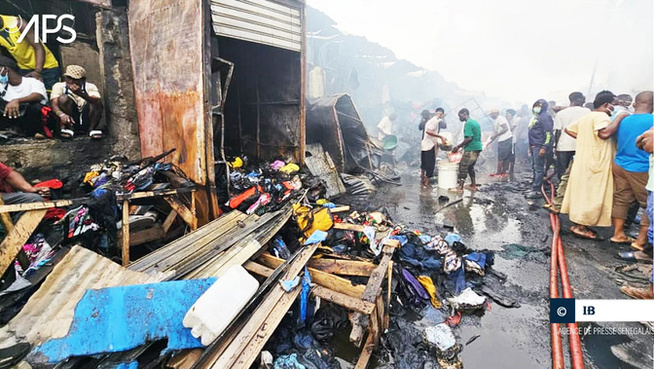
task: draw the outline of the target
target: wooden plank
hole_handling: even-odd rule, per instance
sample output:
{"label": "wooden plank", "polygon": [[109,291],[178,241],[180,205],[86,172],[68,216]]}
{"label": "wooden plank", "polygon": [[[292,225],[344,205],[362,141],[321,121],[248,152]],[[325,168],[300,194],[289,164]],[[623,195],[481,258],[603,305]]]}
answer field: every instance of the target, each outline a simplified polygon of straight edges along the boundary
{"label": "wooden plank", "polygon": [[369,277],[377,266],[377,265],[367,262],[348,260],[331,259],[323,258],[318,259],[314,258],[309,261],[308,265],[316,269],[327,273],[350,276],[362,276]]}
{"label": "wooden plank", "polygon": [[40,209],[27,212],[21,216],[21,217],[15,225],[12,231],[9,232],[0,245],[0,275],[4,274],[4,273],[22,249],[22,247],[40,223],[47,211],[46,209]]}
{"label": "wooden plank", "polygon": [[73,204],[73,200],[56,200],[52,202],[43,202],[25,203],[8,205],[4,205],[0,206],[0,213],[22,212],[31,210],[52,209],[50,208],[64,207],[69,206]]}
{"label": "wooden plank", "polygon": [[129,256],[130,248],[130,243],[129,239],[130,235],[129,218],[129,200],[123,200],[122,219],[122,261],[123,261],[122,265],[126,268],[129,264],[130,260]]}
{"label": "wooden plank", "polygon": [[[327,273],[321,271],[314,268],[309,267],[310,274],[313,282],[334,291],[356,298],[361,298],[366,287],[362,285],[353,285],[350,280]],[[268,253],[263,253],[258,260],[264,265],[273,268],[275,268],[283,263],[283,259],[274,257],[274,256]]]}
{"label": "wooden plank", "polygon": [[301,292],[302,288],[297,288],[289,293],[285,293],[276,303],[268,318],[261,324],[251,340],[241,353],[231,369],[247,369],[251,367],[266,343],[270,338],[281,321]]}
{"label": "wooden plank", "polygon": [[346,212],[350,211],[350,206],[348,205],[344,206],[340,206],[332,208],[330,210],[331,213],[335,213]]}
{"label": "wooden plank", "polygon": [[349,231],[364,232],[364,231],[366,227],[362,225],[353,224],[347,223],[334,223],[334,224],[333,228],[337,230],[344,230]]}
{"label": "wooden plank", "polygon": [[166,218],[163,223],[163,228],[164,234],[167,234],[175,220],[178,214],[177,214],[175,210],[171,210],[171,211]]}
{"label": "wooden plank", "polygon": [[200,357],[205,350],[199,349],[191,349],[180,353],[173,356],[169,361],[166,366],[167,368],[176,369],[191,369],[193,365]]}
{"label": "wooden plank", "polygon": [[117,197],[118,200],[131,200],[147,198],[155,197],[170,196],[176,195],[184,193],[195,192],[197,189],[190,187],[192,188],[171,189],[163,190],[143,191],[130,193],[118,194]]}
{"label": "wooden plank", "polygon": [[374,349],[373,337],[371,333],[367,339],[363,349],[356,364],[355,369],[366,369]]}
{"label": "wooden plank", "polygon": [[311,290],[312,294],[325,300],[343,307],[349,310],[368,315],[372,313],[375,308],[374,304],[337,292],[321,286],[316,286]]}
{"label": "wooden plank", "polygon": [[[251,349],[255,344],[252,339],[259,335],[266,339],[256,341],[262,346],[272,333],[283,316],[302,289],[299,288],[287,294],[279,285],[275,285],[261,304],[251,315],[249,320],[241,330],[237,336],[219,357],[212,357],[210,361],[212,363],[210,367],[215,369],[230,368],[235,368],[234,364],[249,345]],[[290,279],[299,274],[315,251],[319,244],[314,244],[305,248],[293,263],[288,266],[287,272],[281,279]],[[272,316],[270,324],[266,322],[270,316]],[[261,351],[257,344],[257,352]],[[288,308],[285,303],[288,302]],[[275,308],[279,305],[278,309]]]}
{"label": "wooden plank", "polygon": [[[374,304],[337,292],[321,286],[315,286],[310,292],[315,296],[343,307],[349,310],[356,311],[370,315],[375,308]],[[260,264],[250,261],[248,261],[243,265],[245,269],[253,273],[261,276],[268,277],[272,274],[274,270]]]}
{"label": "wooden plank", "polygon": [[177,197],[170,196],[163,197],[177,213],[191,228],[193,230],[197,229],[197,225],[198,223],[197,219],[193,214]]}
{"label": "wooden plank", "polygon": [[[388,265],[391,260],[392,255],[395,249],[389,246],[385,246],[383,250],[383,255],[379,265],[373,272],[362,296],[362,300],[369,302],[375,302],[381,291],[381,287],[388,270]],[[355,313],[351,318],[353,327],[350,336],[350,341],[354,343],[357,347],[361,347],[365,328],[367,324],[368,318],[359,313]]]}
{"label": "wooden plank", "polygon": [[[130,246],[137,246],[146,243],[162,239],[165,235],[162,225],[155,224],[153,227],[139,231],[135,232],[130,232],[129,242]],[[122,239],[122,230],[118,232],[118,238]]]}

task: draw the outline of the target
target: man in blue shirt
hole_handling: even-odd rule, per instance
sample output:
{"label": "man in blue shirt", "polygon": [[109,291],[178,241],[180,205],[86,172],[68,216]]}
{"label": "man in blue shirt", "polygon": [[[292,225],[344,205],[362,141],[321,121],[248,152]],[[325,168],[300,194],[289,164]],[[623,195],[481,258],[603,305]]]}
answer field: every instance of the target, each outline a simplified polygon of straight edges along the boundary
{"label": "man in blue shirt", "polygon": [[613,197],[612,218],[614,234],[610,242],[617,243],[628,243],[633,248],[642,251],[647,243],[647,229],[649,225],[649,219],[645,216],[641,218],[641,227],[637,240],[629,238],[624,231],[625,220],[630,206],[636,201],[644,210],[647,205],[647,192],[646,187],[649,177],[649,157],[648,153],[637,148],[636,143],[637,138],[652,127],[654,123],[653,108],[653,91],[645,91],[637,94],[634,105],[635,110],[633,116],[623,112],[615,120],[621,120],[616,136],[617,140],[617,151],[613,165],[614,193]]}

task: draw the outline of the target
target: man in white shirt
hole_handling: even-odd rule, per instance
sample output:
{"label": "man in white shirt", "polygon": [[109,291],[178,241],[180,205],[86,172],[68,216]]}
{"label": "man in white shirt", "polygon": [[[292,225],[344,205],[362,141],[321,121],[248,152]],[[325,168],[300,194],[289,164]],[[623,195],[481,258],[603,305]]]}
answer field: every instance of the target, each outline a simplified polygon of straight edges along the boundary
{"label": "man in white shirt", "polygon": [[381,120],[377,126],[378,132],[378,138],[381,142],[387,136],[392,135],[392,129],[393,123],[396,119],[396,113],[395,115],[394,113],[387,116],[384,116]]}
{"label": "man in white shirt", "polygon": [[46,133],[43,123],[41,109],[47,102],[47,94],[43,82],[34,78],[28,77],[24,77],[19,73],[17,63],[13,60],[4,56],[0,56],[0,110],[3,114],[0,118],[0,124],[4,126],[11,126],[16,128],[29,137],[46,138]]}
{"label": "man in white shirt", "polygon": [[556,170],[558,178],[561,179],[575,154],[576,146],[576,139],[566,134],[564,129],[591,111],[584,107],[585,99],[584,95],[580,92],[574,92],[569,95],[570,106],[558,112],[554,121],[554,127],[556,158]]}
{"label": "man in white shirt", "polygon": [[100,93],[98,87],[94,84],[86,81],[86,72],[83,67],[76,65],[68,65],[64,74],[64,82],[57,83],[53,86],[51,94],[52,108],[59,120],[61,125],[61,137],[72,138],[75,132],[88,133],[91,138],[97,139],[102,137],[104,127],[100,127],[102,115],[102,102]]}
{"label": "man in white shirt", "polygon": [[510,180],[514,180],[514,171],[516,151],[516,145],[518,137],[518,128],[520,120],[521,119],[517,116],[517,112],[513,109],[507,109],[506,114],[506,118],[509,123],[509,127],[511,131],[512,135],[512,150],[508,164],[509,168],[508,172]]}
{"label": "man in white shirt", "polygon": [[423,187],[428,187],[430,179],[433,177],[436,161],[436,157],[438,149],[438,142],[445,144],[445,138],[439,134],[441,121],[445,111],[441,108],[437,108],[434,117],[427,121],[424,127],[424,136],[421,142],[421,183]]}
{"label": "man in white shirt", "polygon": [[491,109],[490,116],[494,121],[494,126],[495,134],[489,139],[489,144],[497,139],[498,156],[497,171],[490,176],[497,176],[503,178],[508,177],[507,171],[509,168],[509,164],[511,159],[511,155],[513,151],[513,136],[507,118],[501,116],[498,109]]}

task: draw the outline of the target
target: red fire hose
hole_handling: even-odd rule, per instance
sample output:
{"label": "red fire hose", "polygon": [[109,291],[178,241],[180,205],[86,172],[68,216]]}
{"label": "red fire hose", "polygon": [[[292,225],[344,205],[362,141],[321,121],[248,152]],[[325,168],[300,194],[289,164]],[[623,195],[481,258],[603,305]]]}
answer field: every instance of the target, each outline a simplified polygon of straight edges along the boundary
{"label": "red fire hose", "polygon": [[[569,280],[568,272],[562,242],[560,236],[560,220],[558,216],[550,213],[550,221],[553,234],[551,256],[550,281],[550,298],[559,298],[557,275],[560,270],[563,298],[573,298]],[[569,339],[572,367],[575,369],[582,369],[585,367],[583,359],[583,353],[576,323],[568,323]],[[564,364],[562,342],[560,328],[559,324],[551,324],[552,356],[552,369],[564,369]],[[551,205],[553,203],[555,192],[553,183],[549,182],[551,193],[549,198],[544,189],[544,184],[541,190],[546,202]]]}

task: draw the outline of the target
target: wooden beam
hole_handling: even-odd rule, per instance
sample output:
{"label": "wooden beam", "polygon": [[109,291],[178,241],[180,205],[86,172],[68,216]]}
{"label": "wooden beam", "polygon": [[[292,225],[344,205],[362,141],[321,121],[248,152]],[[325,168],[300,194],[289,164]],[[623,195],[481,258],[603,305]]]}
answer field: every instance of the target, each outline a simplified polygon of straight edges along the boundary
{"label": "wooden beam", "polygon": [[13,229],[9,232],[0,245],[0,275],[4,274],[4,273],[22,249],[22,247],[40,223],[47,211],[46,209],[42,209],[25,212],[15,225]]}
{"label": "wooden beam", "polygon": [[[315,296],[343,307],[349,310],[359,312],[370,315],[375,308],[374,304],[337,292],[321,286],[315,286],[310,292]],[[245,269],[255,274],[266,277],[270,276],[274,270],[260,264],[250,261],[249,261],[243,265]]]}
{"label": "wooden beam", "polygon": [[191,369],[193,365],[200,357],[205,350],[199,349],[190,349],[192,350],[183,351],[173,356],[169,361],[166,366],[167,368],[176,369]]}
{"label": "wooden beam", "polygon": [[35,210],[48,209],[60,207],[64,207],[69,206],[73,204],[73,200],[56,200],[52,202],[41,202],[25,203],[8,205],[4,205],[0,206],[0,213],[22,212],[26,211]]}
{"label": "wooden beam", "polygon": [[171,196],[165,196],[164,198],[183,220],[190,226],[192,230],[196,230],[198,224],[197,217],[195,217],[191,210],[188,209],[177,197]]}
{"label": "wooden beam", "polygon": [[370,315],[375,308],[374,304],[340,293],[321,286],[315,286],[311,291],[313,295],[325,300],[333,303],[352,311],[358,312],[362,314]]}
{"label": "wooden beam", "polygon": [[332,208],[330,210],[331,213],[347,212],[350,211],[350,206],[348,205],[344,206],[340,206]]}
{"label": "wooden beam", "polygon": [[378,265],[368,262],[321,258],[318,259],[314,258],[309,261],[308,265],[318,270],[328,273],[349,276],[362,276],[369,277],[377,266]]}
{"label": "wooden beam", "polygon": [[353,224],[347,223],[334,223],[334,224],[333,228],[337,230],[342,230],[360,232],[364,232],[364,231],[366,227],[362,225]]}
{"label": "wooden beam", "polygon": [[123,200],[122,217],[122,264],[125,268],[129,265],[130,259],[129,255],[130,251],[130,243],[129,236],[130,238],[129,215],[129,200]]}
{"label": "wooden beam", "polygon": [[[381,293],[381,289],[384,278],[388,271],[388,265],[395,249],[390,246],[385,246],[383,250],[383,255],[379,265],[373,272],[362,296],[362,300],[373,303],[376,302],[377,298]],[[369,320],[377,320],[373,317],[368,318],[359,313],[355,313],[351,318],[353,327],[350,336],[350,341],[354,343],[361,348],[364,332]]]}
{"label": "wooden beam", "polygon": [[[311,276],[313,282],[329,289],[352,297],[360,299],[366,287],[362,285],[353,285],[350,280],[327,273],[321,271],[310,267],[309,269]],[[275,268],[282,264],[284,260],[276,257],[268,253],[264,253],[259,257],[259,261],[264,265],[268,267]]]}
{"label": "wooden beam", "polygon": [[[138,231],[134,232],[130,232],[129,242],[130,246],[136,246],[164,238],[165,234],[162,226],[156,223],[153,227]],[[122,240],[122,229],[118,233],[118,238]]]}
{"label": "wooden beam", "polygon": [[[249,368],[255,357],[270,337],[281,320],[301,291],[300,287],[287,294],[278,283],[272,289],[258,307],[250,316],[247,322],[231,343],[219,357],[212,357],[209,362],[212,363],[208,367],[217,369],[228,368]],[[293,263],[288,266],[287,272],[281,279],[290,279],[299,274],[315,251],[319,244],[314,244],[305,248]]]}
{"label": "wooden beam", "polygon": [[356,364],[355,369],[366,369],[374,349],[373,336],[372,334],[369,334],[363,349]]}
{"label": "wooden beam", "polygon": [[171,211],[166,218],[163,223],[163,228],[164,234],[167,234],[175,220],[178,214],[177,214],[175,210],[171,210]]}
{"label": "wooden beam", "polygon": [[178,189],[162,190],[149,191],[145,191],[135,192],[127,194],[121,194],[117,195],[117,200],[132,200],[152,197],[169,196],[175,195],[183,193],[196,192],[195,188],[182,188]]}

